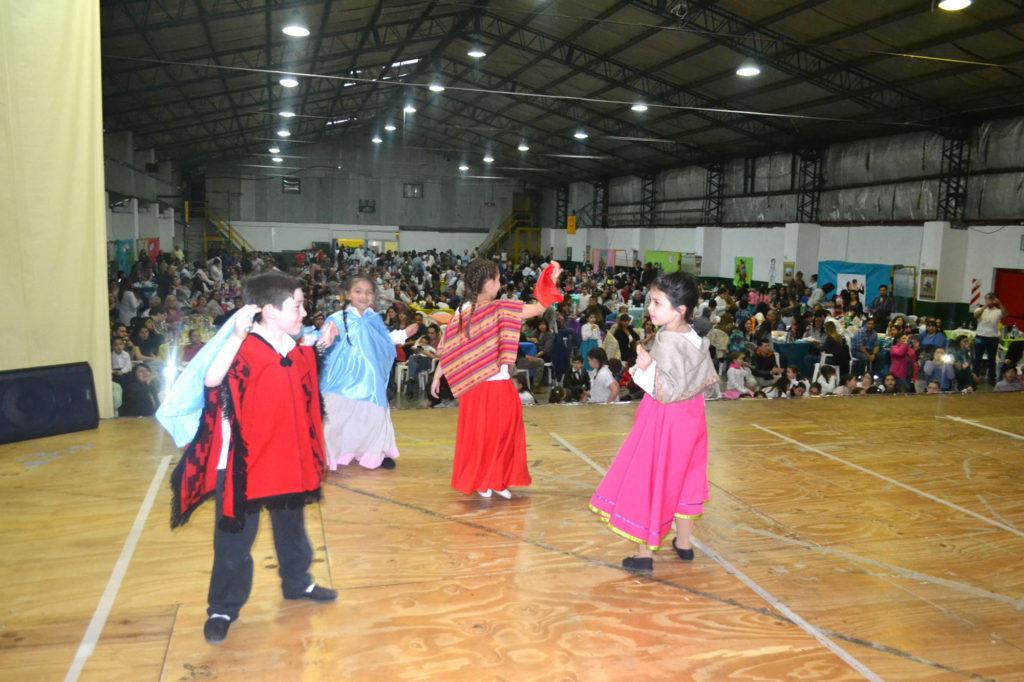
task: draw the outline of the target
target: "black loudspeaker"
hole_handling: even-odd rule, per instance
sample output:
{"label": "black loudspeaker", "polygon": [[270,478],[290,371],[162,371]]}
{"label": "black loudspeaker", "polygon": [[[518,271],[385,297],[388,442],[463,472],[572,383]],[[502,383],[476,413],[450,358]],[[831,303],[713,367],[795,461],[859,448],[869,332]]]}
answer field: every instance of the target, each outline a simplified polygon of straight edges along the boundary
{"label": "black loudspeaker", "polygon": [[93,377],[89,363],[82,362],[68,364],[0,372],[0,444],[96,428],[99,420]]}

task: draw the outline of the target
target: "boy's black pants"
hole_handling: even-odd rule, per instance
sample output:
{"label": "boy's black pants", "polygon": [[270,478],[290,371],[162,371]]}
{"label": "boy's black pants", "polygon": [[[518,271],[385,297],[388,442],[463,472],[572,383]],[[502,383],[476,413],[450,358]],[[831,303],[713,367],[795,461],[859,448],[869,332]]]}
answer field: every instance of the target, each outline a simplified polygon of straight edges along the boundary
{"label": "boy's black pants", "polygon": [[[251,550],[257,534],[260,517],[260,512],[247,513],[242,531],[235,533],[222,531],[219,526],[222,510],[222,497],[225,475],[223,470],[218,472],[216,499],[216,515],[214,541],[214,559],[208,594],[208,616],[215,613],[226,615],[235,620],[251,591],[254,571]],[[299,598],[314,581],[309,571],[312,561],[312,549],[305,530],[303,508],[269,510],[284,598]]]}

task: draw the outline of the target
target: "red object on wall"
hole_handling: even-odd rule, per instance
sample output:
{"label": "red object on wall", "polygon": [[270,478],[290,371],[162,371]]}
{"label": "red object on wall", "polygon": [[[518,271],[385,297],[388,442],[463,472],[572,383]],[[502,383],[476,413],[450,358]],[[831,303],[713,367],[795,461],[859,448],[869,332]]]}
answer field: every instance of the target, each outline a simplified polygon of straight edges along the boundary
{"label": "red object on wall", "polygon": [[994,292],[1007,310],[1008,314],[1002,321],[1003,325],[1011,326],[1015,324],[1024,331],[1024,270],[996,269],[995,278]]}
{"label": "red object on wall", "polygon": [[147,241],[147,250],[149,257],[151,263],[155,264],[159,262],[160,248],[160,242],[159,238],[149,238]]}

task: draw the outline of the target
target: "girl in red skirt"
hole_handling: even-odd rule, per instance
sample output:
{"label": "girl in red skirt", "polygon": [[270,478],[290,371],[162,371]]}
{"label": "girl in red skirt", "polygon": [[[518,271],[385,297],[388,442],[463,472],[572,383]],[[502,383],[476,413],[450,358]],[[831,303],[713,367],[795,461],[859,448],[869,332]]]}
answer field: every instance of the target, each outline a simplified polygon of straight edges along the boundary
{"label": "girl in red skirt", "polygon": [[630,570],[648,572],[653,570],[653,550],[657,549],[674,521],[677,534],[673,544],[678,556],[685,561],[694,559],[690,538],[695,518],[700,516],[708,496],[707,473],[707,438],[703,391],[719,381],[709,354],[709,343],[690,327],[699,292],[696,281],[684,272],[661,275],[651,286],[648,310],[654,324],[660,327],[649,352],[638,344],[636,367],[631,369],[633,381],[646,391],[635,417],[634,426],[590,502],[590,508],[604,519],[611,530],[638,544],[636,555],[624,559],[621,565]]}
{"label": "girl in red skirt", "polygon": [[488,498],[493,492],[506,499],[512,498],[508,487],[530,485],[531,479],[527,467],[525,437],[520,398],[512,384],[510,369],[515,366],[522,321],[542,314],[549,305],[563,299],[552,284],[558,277],[560,266],[555,262],[543,272],[534,292],[541,303],[526,304],[517,300],[496,300],[501,287],[497,265],[490,260],[476,259],[467,266],[464,277],[467,301],[447,324],[441,345],[439,365],[432,382],[431,393],[438,398],[442,376],[446,377],[454,395],[460,401],[452,480],[452,487],[467,494],[475,493]]}

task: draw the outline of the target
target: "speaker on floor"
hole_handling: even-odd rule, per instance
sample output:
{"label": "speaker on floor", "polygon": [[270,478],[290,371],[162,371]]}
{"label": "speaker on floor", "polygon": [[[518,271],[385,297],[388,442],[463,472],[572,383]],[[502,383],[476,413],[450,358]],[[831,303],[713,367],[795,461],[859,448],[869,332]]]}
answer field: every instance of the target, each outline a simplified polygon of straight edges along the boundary
{"label": "speaker on floor", "polygon": [[0,444],[96,428],[99,418],[92,372],[87,362],[74,363],[0,372]]}

